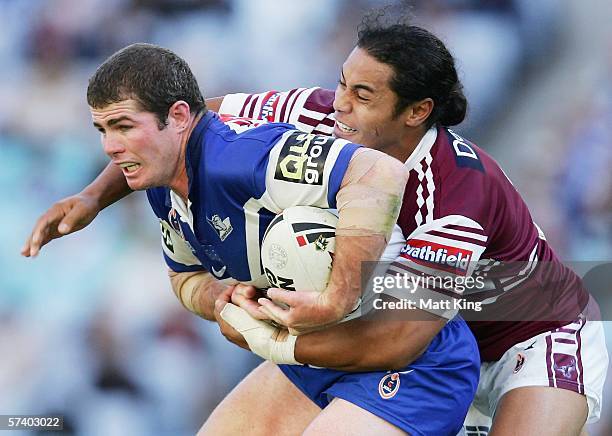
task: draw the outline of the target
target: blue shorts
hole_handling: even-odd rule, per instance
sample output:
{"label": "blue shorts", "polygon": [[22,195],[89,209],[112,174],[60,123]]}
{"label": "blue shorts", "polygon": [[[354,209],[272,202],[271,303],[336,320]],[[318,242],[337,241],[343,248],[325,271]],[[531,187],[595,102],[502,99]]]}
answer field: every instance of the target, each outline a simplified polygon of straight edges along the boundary
{"label": "blue shorts", "polygon": [[416,361],[399,371],[350,372],[296,365],[278,365],[283,373],[307,396],[321,408],[325,408],[334,397],[341,398],[364,409],[407,432],[411,435],[441,436],[448,435],[454,436],[461,430],[464,420],[475,394],[479,380],[480,360],[477,344],[465,321],[457,317],[446,325],[431,342],[427,350]]}

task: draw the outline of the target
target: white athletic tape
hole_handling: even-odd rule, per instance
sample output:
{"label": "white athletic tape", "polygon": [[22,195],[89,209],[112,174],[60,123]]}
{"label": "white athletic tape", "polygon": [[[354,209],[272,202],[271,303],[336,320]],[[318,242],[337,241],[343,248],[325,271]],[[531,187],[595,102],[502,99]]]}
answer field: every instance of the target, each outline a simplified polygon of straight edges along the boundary
{"label": "white athletic tape", "polygon": [[287,364],[302,365],[294,358],[295,346],[297,336],[288,334],[282,341],[277,341],[280,331],[280,329],[265,322],[253,318],[243,309],[231,303],[227,303],[221,312],[221,317],[235,329],[242,334],[248,344],[251,351],[263,358],[278,364]]}

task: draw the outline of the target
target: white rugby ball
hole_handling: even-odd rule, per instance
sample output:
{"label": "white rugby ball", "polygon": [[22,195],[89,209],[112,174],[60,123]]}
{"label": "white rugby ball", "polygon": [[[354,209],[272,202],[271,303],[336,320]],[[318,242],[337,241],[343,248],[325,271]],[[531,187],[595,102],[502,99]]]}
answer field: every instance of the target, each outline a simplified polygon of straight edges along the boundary
{"label": "white rugby ball", "polygon": [[286,209],[275,217],[268,227],[264,235],[261,251],[262,265],[271,287],[276,287],[288,290],[306,290],[322,292],[327,286],[331,273],[335,243],[335,233],[338,217],[330,211],[320,208],[305,206],[296,206]]}

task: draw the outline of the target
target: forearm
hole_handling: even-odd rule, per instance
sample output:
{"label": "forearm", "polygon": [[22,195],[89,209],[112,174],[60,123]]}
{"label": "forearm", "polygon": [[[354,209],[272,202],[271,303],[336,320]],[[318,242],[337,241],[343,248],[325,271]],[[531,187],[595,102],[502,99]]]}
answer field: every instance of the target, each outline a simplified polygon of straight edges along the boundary
{"label": "forearm", "polygon": [[216,299],[228,286],[218,281],[208,272],[190,272],[179,273],[169,270],[168,272],[174,293],[185,308],[191,312],[209,321],[215,321],[214,311]]}
{"label": "forearm", "polygon": [[445,324],[445,320],[419,321],[409,321],[370,319],[356,319],[322,330],[298,336],[295,351],[295,359],[301,363],[340,370],[351,371],[397,370],[405,367],[419,357],[427,348],[433,338]]}
{"label": "forearm", "polygon": [[96,198],[99,206],[99,210],[101,210],[131,193],[132,191],[127,184],[126,180],[120,168],[110,162],[92,183],[82,190],[81,194]]}
{"label": "forearm", "polygon": [[362,292],[361,285],[362,261],[378,261],[386,245],[386,240],[382,235],[366,236],[343,236],[337,235],[333,265],[329,283],[324,293],[326,304],[337,309],[336,321],[340,321],[344,316],[353,310]]}
{"label": "forearm", "polygon": [[333,268],[328,287],[325,291],[328,303],[340,311],[338,320],[352,310],[360,292],[362,261],[378,261],[388,241],[399,214],[404,190],[407,181],[408,173],[403,165],[398,161],[374,150],[362,149],[357,151],[350,163],[337,196],[339,219],[336,231],[336,247]]}

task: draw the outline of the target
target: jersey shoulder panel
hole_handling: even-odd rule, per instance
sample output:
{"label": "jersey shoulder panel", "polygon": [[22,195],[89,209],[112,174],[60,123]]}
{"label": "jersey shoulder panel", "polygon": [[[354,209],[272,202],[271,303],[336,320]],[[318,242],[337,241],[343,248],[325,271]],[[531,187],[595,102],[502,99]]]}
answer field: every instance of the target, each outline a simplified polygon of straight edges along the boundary
{"label": "jersey shoulder panel", "polygon": [[200,176],[206,189],[201,195],[211,195],[210,189],[225,191],[236,204],[242,204],[250,198],[261,199],[262,205],[272,211],[278,212],[284,208],[296,205],[308,205],[326,208],[335,208],[335,197],[354,151],[360,146],[347,141],[326,136],[304,133],[291,128],[291,125],[282,123],[268,123],[261,125],[254,125],[244,131],[238,132],[215,118],[205,135],[205,158],[200,160]]}
{"label": "jersey shoulder panel", "polygon": [[265,190],[265,174],[271,151],[286,133],[293,130],[293,126],[281,123],[254,122],[244,119],[231,119],[227,124],[218,120],[212,124],[205,135],[205,158],[200,160],[200,174],[204,175],[203,184],[207,192],[211,187],[218,190],[224,190],[229,194],[229,198],[235,198],[239,201],[253,197],[257,198],[261,196]]}
{"label": "jersey shoulder panel", "polygon": [[336,196],[352,156],[359,145],[350,143],[345,140],[319,135],[309,134],[298,131],[291,131],[280,141],[271,150],[265,178],[265,183],[269,200],[280,209],[296,205],[308,205],[324,208],[336,208]]}
{"label": "jersey shoulder panel", "polygon": [[333,107],[334,91],[315,87],[313,88],[297,88],[284,92],[272,91],[256,94],[228,94],[224,98],[219,111],[221,114],[265,120],[272,122],[290,123],[300,130],[308,133],[325,134],[332,134],[334,125],[334,111]]}

